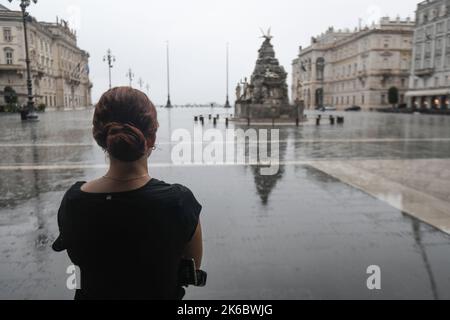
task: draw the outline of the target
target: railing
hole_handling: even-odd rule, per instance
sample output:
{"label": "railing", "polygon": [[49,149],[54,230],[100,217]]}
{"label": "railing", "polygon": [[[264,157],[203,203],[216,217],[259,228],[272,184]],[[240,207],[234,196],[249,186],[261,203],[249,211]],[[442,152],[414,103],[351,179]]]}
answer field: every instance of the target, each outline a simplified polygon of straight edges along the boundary
{"label": "railing", "polygon": [[434,68],[423,68],[421,69],[416,69],[414,73],[415,73],[415,75],[420,77],[425,76],[429,76],[433,74],[434,72]]}

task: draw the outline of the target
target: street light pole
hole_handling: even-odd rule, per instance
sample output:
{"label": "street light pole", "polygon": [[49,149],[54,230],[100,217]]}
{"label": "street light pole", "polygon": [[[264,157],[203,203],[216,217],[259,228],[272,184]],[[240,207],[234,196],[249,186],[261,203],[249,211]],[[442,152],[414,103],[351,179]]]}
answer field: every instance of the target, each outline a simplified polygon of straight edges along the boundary
{"label": "street light pole", "polygon": [[129,79],[130,87],[132,87],[132,83],[135,75],[134,74],[132,71],[131,67],[125,76]]}
{"label": "street light pole", "polygon": [[147,94],[149,97],[150,93],[150,86],[147,82],[146,87]]}
{"label": "street light pole", "polygon": [[103,59],[103,61],[108,63],[109,77],[109,89],[112,89],[112,81],[111,70],[113,67],[113,63],[116,62],[116,58],[112,55],[111,49],[108,49],[107,54]]}
{"label": "street light pole", "polygon": [[[21,113],[21,119],[25,121],[26,120],[38,120],[37,114],[35,113],[34,100],[31,71],[31,61],[29,55],[29,50],[27,28],[27,19],[29,18],[29,14],[26,10],[29,5],[30,7],[31,1],[29,0],[19,0],[21,1],[20,5],[22,13],[23,25],[24,29],[25,51],[26,60],[27,78],[27,85],[28,99],[26,107],[22,108]],[[32,0],[32,2],[36,4],[38,0]],[[8,0],[10,3],[14,0]]]}
{"label": "street light pole", "polygon": [[170,65],[169,46],[169,41],[167,41],[166,44],[166,52],[167,70],[167,82],[168,98],[166,106],[166,108],[172,108],[172,106],[170,96]]}
{"label": "street light pole", "polygon": [[141,92],[143,90],[144,80],[143,82],[142,78],[139,78],[138,84],[139,84]]}
{"label": "street light pole", "polygon": [[229,100],[229,43],[227,43],[226,46],[226,102],[224,107],[227,108],[231,108],[231,106]]}

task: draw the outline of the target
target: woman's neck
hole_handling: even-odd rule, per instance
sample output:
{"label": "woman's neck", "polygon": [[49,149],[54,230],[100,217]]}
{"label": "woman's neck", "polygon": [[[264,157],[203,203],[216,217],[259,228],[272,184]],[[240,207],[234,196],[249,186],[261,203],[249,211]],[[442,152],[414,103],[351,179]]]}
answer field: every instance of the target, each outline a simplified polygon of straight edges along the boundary
{"label": "woman's neck", "polygon": [[135,178],[144,176],[148,174],[148,165],[146,157],[145,159],[141,159],[135,162],[128,163],[120,161],[113,159],[110,160],[110,167],[107,174],[108,177],[119,179]]}

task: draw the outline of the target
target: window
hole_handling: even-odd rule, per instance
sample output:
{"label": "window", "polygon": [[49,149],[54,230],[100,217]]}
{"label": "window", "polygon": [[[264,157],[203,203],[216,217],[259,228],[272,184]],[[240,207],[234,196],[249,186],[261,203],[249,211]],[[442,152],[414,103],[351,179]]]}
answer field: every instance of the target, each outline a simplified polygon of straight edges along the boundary
{"label": "window", "polygon": [[13,65],[14,63],[13,50],[9,48],[6,48],[5,51],[5,60],[7,65]]}
{"label": "window", "polygon": [[425,33],[424,29],[419,29],[421,30],[416,31],[416,41],[422,41],[424,37],[424,33]]}
{"label": "window", "polygon": [[435,61],[435,68],[437,68],[437,69],[441,67],[442,63],[442,57],[440,56],[436,56]]}
{"label": "window", "polygon": [[318,58],[316,62],[316,66],[317,80],[321,81],[324,80],[324,76],[325,62],[324,58],[320,57],[322,58]]}
{"label": "window", "polygon": [[12,37],[11,28],[5,28],[3,29],[4,35],[4,41],[7,42],[12,42],[13,38]]}
{"label": "window", "polygon": [[386,104],[386,95],[382,94],[381,97],[381,103],[382,105]]}
{"label": "window", "polygon": [[436,47],[436,54],[441,54],[441,51],[443,47],[443,40],[444,39],[440,38],[438,40],[437,38]]}

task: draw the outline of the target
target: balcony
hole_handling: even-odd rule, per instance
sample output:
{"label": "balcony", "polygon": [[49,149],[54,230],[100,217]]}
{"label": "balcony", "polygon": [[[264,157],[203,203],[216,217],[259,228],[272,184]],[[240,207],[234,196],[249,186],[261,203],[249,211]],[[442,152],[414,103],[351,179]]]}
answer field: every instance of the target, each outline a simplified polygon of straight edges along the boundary
{"label": "balcony", "polygon": [[424,68],[420,69],[416,69],[414,73],[416,76],[421,77],[427,77],[433,75],[434,71],[435,71],[434,68]]}
{"label": "balcony", "polygon": [[25,69],[24,66],[16,64],[0,64],[0,71],[6,71],[19,72],[24,70]]}

